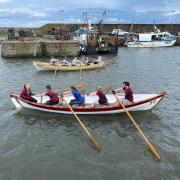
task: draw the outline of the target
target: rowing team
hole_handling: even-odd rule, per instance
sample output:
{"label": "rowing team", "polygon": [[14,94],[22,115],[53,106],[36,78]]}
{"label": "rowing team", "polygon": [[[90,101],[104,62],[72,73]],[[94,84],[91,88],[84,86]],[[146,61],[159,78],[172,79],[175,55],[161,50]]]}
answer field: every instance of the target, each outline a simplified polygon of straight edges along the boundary
{"label": "rowing team", "polygon": [[[96,64],[101,63],[102,59],[102,58],[99,54],[96,59],[94,61],[90,61],[87,56],[85,62],[82,60],[78,60],[77,56],[76,58],[75,56],[71,63],[67,61],[66,57],[62,60],[61,65],[64,66],[68,66],[72,65],[70,66],[85,65]],[[57,65],[58,61],[57,63],[58,60],[53,57],[51,57],[49,64],[53,65]]]}
{"label": "rowing team", "polygon": [[[62,105],[63,101],[63,99],[57,95],[59,94],[54,90],[52,89],[50,85],[47,85],[46,88],[46,92],[38,96],[48,96],[49,98],[50,99],[46,102],[44,103],[47,105],[58,105],[58,104]],[[133,92],[130,86],[130,83],[126,81],[124,82],[123,83],[123,87],[116,90],[117,93],[122,93],[123,90],[124,94],[124,98],[122,99],[121,100],[123,104],[126,104],[133,103]],[[69,103],[72,106],[85,106],[85,99],[83,95],[81,95],[81,94],[75,86],[71,86],[71,92],[74,97]],[[100,105],[104,105],[108,106],[108,100],[102,88],[100,87],[98,87],[96,92],[93,94],[96,94],[98,97],[99,98],[97,102],[96,100],[92,106],[94,107],[99,104]],[[32,96],[34,95],[31,90],[29,84],[25,84],[24,87],[24,88],[20,94],[20,97],[25,100],[31,101],[32,102],[37,103],[37,100],[33,97]],[[118,106],[119,104],[120,103],[116,101],[114,106]],[[115,93],[115,91],[113,91],[111,92]]]}

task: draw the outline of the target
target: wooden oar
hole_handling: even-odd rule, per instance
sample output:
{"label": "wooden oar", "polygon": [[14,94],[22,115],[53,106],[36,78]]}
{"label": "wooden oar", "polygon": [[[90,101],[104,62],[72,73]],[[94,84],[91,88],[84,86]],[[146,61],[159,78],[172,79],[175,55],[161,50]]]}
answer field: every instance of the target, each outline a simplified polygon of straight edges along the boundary
{"label": "wooden oar", "polygon": [[82,67],[81,69],[82,63],[82,58],[80,61],[80,81],[82,77]]}
{"label": "wooden oar", "polygon": [[[74,87],[82,89],[87,87],[87,84],[85,83],[81,83],[78,85]],[[65,88],[63,89],[57,90],[57,92],[68,91],[66,90],[71,90],[71,88]]]}
{"label": "wooden oar", "polygon": [[82,122],[76,114],[72,108],[67,102],[65,99],[66,98],[62,98],[65,103],[71,111],[74,116],[82,128],[86,133],[91,141],[93,142],[97,149],[98,150],[100,150],[100,146],[96,141],[92,135],[90,133]]}
{"label": "wooden oar", "polygon": [[[57,92],[61,92],[66,91],[68,92],[64,92],[63,95],[67,95],[71,94],[71,91],[67,91],[72,89],[70,88],[63,88],[65,89],[54,90]],[[88,87],[87,86],[87,84],[85,83],[81,83],[78,85],[74,87],[81,89]],[[36,96],[42,96],[43,94],[43,97],[46,92],[43,93],[39,94],[36,94]]]}
{"label": "wooden oar", "polygon": [[[112,85],[110,84],[106,84],[108,85],[102,86],[100,87],[105,91],[111,90],[112,89]],[[87,95],[91,95],[89,96],[94,95],[96,94],[96,91],[94,91],[90,93]]]}
{"label": "wooden oar", "polygon": [[57,67],[56,67],[53,79],[54,82],[56,75],[57,71]]}
{"label": "wooden oar", "polygon": [[54,81],[57,73],[57,69],[58,69],[57,65],[59,62],[58,58],[57,61],[58,62],[54,65],[56,66],[54,75],[53,80]]}
{"label": "wooden oar", "polygon": [[156,150],[146,137],[143,133],[139,126],[130,114],[129,112],[123,104],[116,94],[115,90],[113,93],[117,100],[123,108],[126,113],[130,119],[137,129],[142,137],[146,144],[149,148],[153,155],[159,160],[161,159],[159,155]]}

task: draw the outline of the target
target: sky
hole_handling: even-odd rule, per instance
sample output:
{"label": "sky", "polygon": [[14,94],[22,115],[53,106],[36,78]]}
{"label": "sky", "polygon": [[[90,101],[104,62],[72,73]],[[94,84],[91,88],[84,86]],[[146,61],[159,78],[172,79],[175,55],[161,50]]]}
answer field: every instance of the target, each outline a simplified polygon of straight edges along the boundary
{"label": "sky", "polygon": [[180,24],[180,0],[115,0],[56,0],[0,0],[0,27],[39,27],[48,23],[85,23],[86,19],[83,12],[90,12],[87,14],[93,18],[93,23],[97,23],[102,19],[102,15],[106,8],[106,14],[103,20],[105,24],[106,23],[139,23],[152,24],[154,20],[157,24],[162,23],[176,23]]}

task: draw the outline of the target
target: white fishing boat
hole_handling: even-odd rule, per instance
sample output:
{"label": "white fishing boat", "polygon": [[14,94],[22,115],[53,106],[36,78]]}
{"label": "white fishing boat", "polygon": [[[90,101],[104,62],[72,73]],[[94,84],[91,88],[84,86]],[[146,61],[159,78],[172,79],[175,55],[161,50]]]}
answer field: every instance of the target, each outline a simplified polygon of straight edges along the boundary
{"label": "white fishing boat", "polygon": [[[107,94],[107,98],[109,103],[109,105],[101,106],[92,106],[93,103],[98,100],[98,99],[97,95],[85,95],[85,106],[81,107],[73,107],[74,112],[77,114],[89,115],[96,114],[98,115],[103,114],[108,114],[123,113],[124,111],[123,107],[115,105],[116,99],[116,97],[112,94]],[[17,95],[11,93],[10,97],[13,103],[17,109],[22,109],[22,108],[35,110],[49,112],[53,113],[68,114],[72,114],[71,110],[64,104],[65,105],[59,104],[61,105],[47,105],[43,104],[50,99],[46,96],[41,97],[39,96],[32,96],[36,99],[37,99],[38,103],[34,103],[26,100],[24,100]],[[165,91],[161,93],[153,94],[134,94],[134,102],[126,105],[125,106],[128,111],[142,111],[149,110],[153,108],[162,100],[165,95]],[[75,99],[74,98],[73,96],[67,96],[63,98],[69,103],[71,99]],[[118,98],[122,98],[125,96],[121,95],[118,95]]]}
{"label": "white fishing boat", "polygon": [[161,32],[156,26],[154,28],[154,32],[146,33],[140,33],[135,35],[137,36],[132,37],[131,40],[126,43],[127,47],[170,47],[174,45],[176,41],[176,38],[171,35],[170,33],[166,32]]}

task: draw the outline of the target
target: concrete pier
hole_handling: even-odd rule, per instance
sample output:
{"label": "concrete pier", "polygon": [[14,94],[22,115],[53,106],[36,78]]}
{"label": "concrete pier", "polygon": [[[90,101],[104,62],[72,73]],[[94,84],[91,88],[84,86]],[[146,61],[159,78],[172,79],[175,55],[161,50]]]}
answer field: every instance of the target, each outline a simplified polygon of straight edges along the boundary
{"label": "concrete pier", "polygon": [[22,41],[3,41],[1,47],[1,56],[5,58],[15,58],[24,57],[22,58],[29,57],[37,57],[56,56],[77,56],[79,51],[79,48],[80,46],[78,41],[70,40],[67,41]]}

